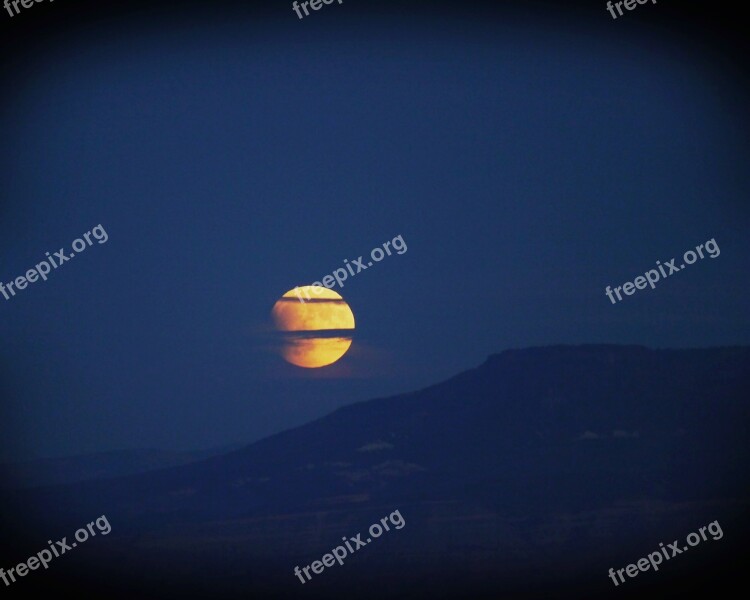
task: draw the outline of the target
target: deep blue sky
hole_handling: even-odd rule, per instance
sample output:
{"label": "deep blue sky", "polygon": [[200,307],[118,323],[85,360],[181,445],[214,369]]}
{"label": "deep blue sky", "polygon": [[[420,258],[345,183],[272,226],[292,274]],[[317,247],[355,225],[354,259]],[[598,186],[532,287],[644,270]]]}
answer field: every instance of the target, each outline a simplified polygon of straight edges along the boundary
{"label": "deep blue sky", "polygon": [[[358,16],[352,7],[333,5],[303,23],[290,16],[272,24],[241,16],[199,24],[181,20],[171,28],[121,26],[115,21],[49,40],[45,54],[28,63],[14,89],[4,90],[0,116],[4,201],[0,226],[1,281],[8,282],[100,222],[111,238],[0,305],[5,455],[54,455],[122,448],[192,449],[252,440],[310,420],[344,404],[423,387],[482,362],[487,355],[511,347],[561,343],[626,343],[681,347],[750,343],[747,303],[748,244],[747,100],[733,84],[732,73],[698,47],[658,29],[594,19],[578,22],[518,18],[495,22],[443,19],[437,14],[406,17]],[[315,280],[401,233],[409,249],[348,281],[343,293],[359,325],[351,353],[330,371],[311,373],[291,368],[270,351],[269,314],[274,301],[289,288]],[[722,249],[720,258],[700,261],[672,278],[613,307],[603,292],[713,237]]]}

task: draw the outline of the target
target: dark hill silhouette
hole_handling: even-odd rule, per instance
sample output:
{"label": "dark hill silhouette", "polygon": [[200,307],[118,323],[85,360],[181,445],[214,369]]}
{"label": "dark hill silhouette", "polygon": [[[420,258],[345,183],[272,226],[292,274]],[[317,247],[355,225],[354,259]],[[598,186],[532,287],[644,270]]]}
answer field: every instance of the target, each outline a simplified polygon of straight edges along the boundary
{"label": "dark hill silhouette", "polygon": [[113,525],[112,541],[98,543],[106,557],[116,553],[122,563],[158,570],[167,564],[186,581],[195,576],[190,565],[209,563],[239,586],[252,574],[254,585],[279,580],[294,588],[291,567],[312,562],[338,544],[342,535],[353,535],[398,508],[408,525],[368,548],[367,568],[344,567],[324,581],[362,577],[382,562],[395,561],[405,582],[423,573],[466,571],[466,582],[510,581],[527,576],[538,582],[560,576],[551,567],[607,587],[607,568],[639,558],[661,541],[672,541],[718,518],[745,527],[740,517],[747,495],[748,393],[750,389],[750,348],[655,350],[634,346],[588,345],[510,350],[490,357],[484,364],[427,389],[347,406],[309,424],[270,437],[231,453],[180,467],[128,477],[5,495],[10,506],[37,506],[35,530],[71,531],[104,513]]}

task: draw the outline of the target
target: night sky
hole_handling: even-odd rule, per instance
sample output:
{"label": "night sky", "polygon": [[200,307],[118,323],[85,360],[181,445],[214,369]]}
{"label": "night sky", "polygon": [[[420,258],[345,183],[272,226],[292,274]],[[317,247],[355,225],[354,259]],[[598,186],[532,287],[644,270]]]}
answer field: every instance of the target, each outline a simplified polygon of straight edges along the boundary
{"label": "night sky", "polygon": [[[7,283],[100,223],[110,236],[8,301],[0,297],[4,457],[52,456],[125,448],[196,449],[252,441],[324,415],[340,405],[425,387],[483,362],[488,355],[509,348],[551,344],[624,343],[666,348],[750,344],[747,304],[748,242],[747,98],[726,58],[646,20],[612,21],[604,9],[573,20],[556,11],[513,12],[494,20],[434,12],[369,11],[347,0],[299,22],[287,5],[263,19],[241,11],[222,14],[213,6],[199,20],[187,13],[164,27],[145,19],[109,20],[54,33],[18,64],[0,105],[2,188],[0,280]],[[409,248],[348,280],[341,292],[358,323],[351,352],[333,366],[312,372],[285,364],[276,352],[269,312],[282,293],[310,283],[400,234]],[[722,252],[612,306],[604,292],[714,237]]]}

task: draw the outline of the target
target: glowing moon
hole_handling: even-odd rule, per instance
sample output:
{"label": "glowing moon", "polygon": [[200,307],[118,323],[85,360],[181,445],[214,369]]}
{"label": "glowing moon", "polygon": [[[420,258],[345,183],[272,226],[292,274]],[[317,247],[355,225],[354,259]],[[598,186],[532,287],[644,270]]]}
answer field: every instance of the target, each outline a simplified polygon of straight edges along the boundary
{"label": "glowing moon", "polygon": [[276,328],[280,331],[287,333],[282,349],[282,355],[286,361],[297,366],[307,368],[318,368],[332,364],[340,359],[348,350],[352,342],[352,337],[340,334],[347,330],[354,330],[355,326],[354,316],[349,306],[338,293],[326,288],[303,286],[287,292],[274,305],[272,315]]}

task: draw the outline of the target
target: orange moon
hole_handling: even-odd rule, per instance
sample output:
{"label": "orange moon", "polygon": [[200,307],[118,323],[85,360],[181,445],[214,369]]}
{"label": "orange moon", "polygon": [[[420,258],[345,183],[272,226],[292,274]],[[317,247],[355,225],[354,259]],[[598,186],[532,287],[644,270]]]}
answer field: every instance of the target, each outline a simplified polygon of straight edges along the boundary
{"label": "orange moon", "polygon": [[352,337],[341,333],[355,329],[354,316],[349,306],[339,294],[327,288],[308,286],[302,286],[287,292],[276,302],[272,310],[272,316],[277,330],[286,333],[281,352],[283,357],[287,362],[303,368],[319,368],[335,363],[347,352],[352,343]]}

